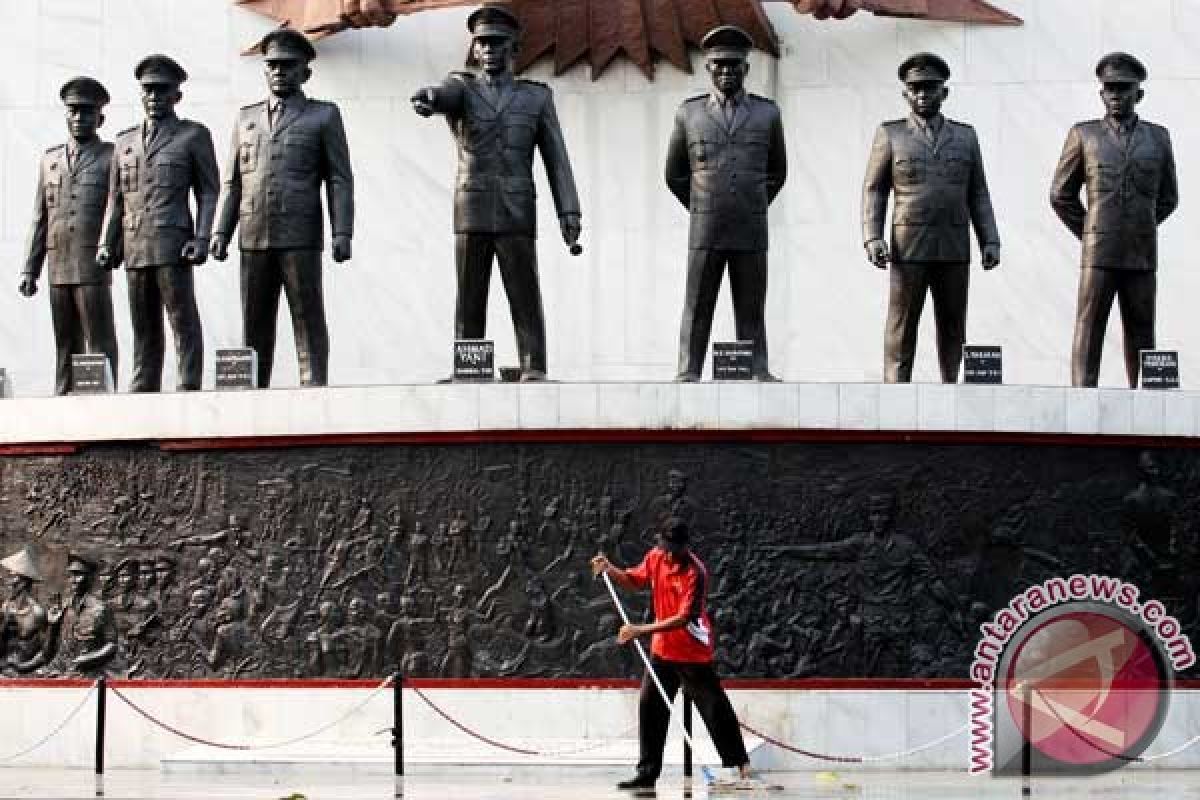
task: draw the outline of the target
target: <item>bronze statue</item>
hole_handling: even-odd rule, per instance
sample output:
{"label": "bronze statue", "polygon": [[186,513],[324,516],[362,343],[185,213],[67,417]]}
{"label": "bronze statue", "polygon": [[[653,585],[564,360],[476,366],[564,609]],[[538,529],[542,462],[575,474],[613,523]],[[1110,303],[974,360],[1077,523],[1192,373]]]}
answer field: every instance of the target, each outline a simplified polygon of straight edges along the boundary
{"label": "bronze statue", "polygon": [[[927,293],[932,295],[937,331],[937,348],[941,376],[944,383],[957,383],[965,343],[970,259],[970,224],[974,225],[986,271],[1000,264],[1000,241],[976,132],[971,126],[944,118],[940,110],[950,91],[945,85],[952,73],[944,60],[934,54],[921,53],[908,58],[897,71],[912,113],[907,119],[883,123],[875,136],[864,182],[863,199],[863,232],[867,258],[880,269],[891,267],[888,316],[885,329],[884,380],[888,383],[911,382],[920,318]],[[895,195],[890,248],[883,238],[889,196]]]}
{"label": "bronze statue", "polygon": [[211,245],[212,257],[225,261],[229,242],[240,221],[241,287],[244,344],[258,352],[258,387],[270,386],[280,293],[286,292],[296,342],[301,386],[323,386],[328,384],[329,341],[322,289],[323,223],[320,192],[325,185],[332,233],[332,258],[338,264],[351,259],[354,221],[354,183],[347,141],[339,109],[335,104],[307,98],[301,87],[312,76],[309,64],[317,54],[305,35],[285,27],[268,33],[261,43],[270,98],[241,109],[234,132],[220,209]]}
{"label": "bronze statue", "polygon": [[68,558],[68,573],[71,595],[65,607],[53,606],[47,614],[52,633],[47,639],[47,649],[43,655],[43,661],[48,662],[47,671],[52,674],[67,674],[72,673],[95,674],[109,665],[117,654],[117,631],[113,614],[107,603],[90,593],[98,566],[91,558],[72,552]]}
{"label": "bronze statue", "polygon": [[[106,212],[97,262],[103,269],[120,265],[122,234],[135,346],[133,375],[130,388],[133,392],[160,392],[164,347],[163,309],[174,331],[179,390],[200,390],[203,364],[203,334],[194,293],[193,266],[204,264],[219,190],[218,170],[211,135],[202,124],[177,117],[174,109],[183,97],[179,87],[188,77],[184,69],[166,55],[150,55],[137,64],[135,75],[141,86],[145,122],[118,133]],[[196,219],[189,208],[189,195],[195,193]]]}
{"label": "bronze statue", "polygon": [[522,382],[546,379],[545,322],[537,272],[535,191],[531,165],[535,149],[540,149],[566,244],[576,252],[581,229],[580,205],[563,135],[558,121],[551,88],[537,82],[514,79],[512,68],[519,28],[518,19],[504,7],[485,6],[468,17],[473,59],[482,66],[482,73],[453,72],[439,86],[421,89],[411,98],[415,112],[424,117],[445,114],[460,150],[455,205],[456,263],[457,286],[455,336],[460,339],[483,338],[486,334],[487,299],[494,257],[498,261],[515,328]]}
{"label": "bronze statue", "polygon": [[746,32],[734,26],[721,26],[709,32],[702,40],[714,91],[686,100],[676,114],[665,169],[667,186],[691,214],[687,281],[680,337],[677,381],[699,381],[709,342],[713,314],[723,274],[728,267],[738,340],[753,342],[753,377],[759,381],[776,381],[768,367],[768,349],[764,316],[768,273],[768,207],[784,185],[787,173],[786,147],[780,111],[773,101],[745,92],[744,86],[752,40]]}
{"label": "bronze statue", "polygon": [[[1135,107],[1143,98],[1147,70],[1136,58],[1122,52],[1106,55],[1095,68],[1107,114],[1103,119],[1079,123],[1070,130],[1054,179],[1050,201],[1066,227],[1082,241],[1083,248],[1072,358],[1072,385],[1079,387],[1097,387],[1105,332],[1114,297],[1119,301],[1124,335],[1125,365],[1130,388],[1139,386],[1140,350],[1155,348],[1157,229],[1174,211],[1178,204],[1177,176],[1170,135],[1165,128],[1138,118]],[[1087,206],[1080,199],[1080,189],[1087,187]]]}
{"label": "bronze statue", "polygon": [[17,673],[28,673],[38,668],[43,662],[49,625],[48,613],[33,595],[33,585],[43,580],[34,560],[26,548],[0,561],[1,566],[12,575],[9,599],[0,605],[0,670],[11,670]]}
{"label": "bronze statue", "polygon": [[98,138],[97,130],[104,122],[103,108],[111,99],[104,85],[89,77],[78,77],[65,82],[59,93],[65,106],[69,142],[49,149],[41,160],[34,213],[19,290],[26,297],[34,296],[44,263],[48,261],[51,310],[56,346],[56,372],[55,393],[62,396],[72,390],[71,355],[78,353],[101,353],[107,356],[115,384],[118,371],[118,350],[111,296],[111,270],[97,266],[96,256],[108,191],[113,145]]}

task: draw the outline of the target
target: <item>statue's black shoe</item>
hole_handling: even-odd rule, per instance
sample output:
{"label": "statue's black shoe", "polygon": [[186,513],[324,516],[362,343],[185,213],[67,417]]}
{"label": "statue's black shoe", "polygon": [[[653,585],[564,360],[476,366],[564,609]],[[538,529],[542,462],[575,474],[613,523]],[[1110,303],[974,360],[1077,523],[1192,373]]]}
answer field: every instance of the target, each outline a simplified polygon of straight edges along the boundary
{"label": "statue's black shoe", "polygon": [[643,774],[637,774],[634,778],[619,782],[616,787],[620,790],[634,790],[653,789],[656,783],[655,779]]}

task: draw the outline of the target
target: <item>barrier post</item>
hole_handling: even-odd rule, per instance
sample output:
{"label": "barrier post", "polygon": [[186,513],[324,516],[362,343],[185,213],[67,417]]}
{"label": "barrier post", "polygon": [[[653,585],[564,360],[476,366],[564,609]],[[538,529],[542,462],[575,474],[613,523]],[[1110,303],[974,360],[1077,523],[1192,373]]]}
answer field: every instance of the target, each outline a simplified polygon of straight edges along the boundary
{"label": "barrier post", "polygon": [[683,704],[683,718],[684,728],[688,735],[684,740],[683,747],[683,773],[684,777],[689,778],[693,776],[693,753],[690,740],[692,732],[692,701],[687,692],[682,692]]}
{"label": "barrier post", "polygon": [[393,737],[395,788],[395,797],[403,797],[404,767],[403,699],[403,675],[401,671],[397,670],[393,677]]}
{"label": "barrier post", "polygon": [[1032,722],[1032,699],[1033,691],[1027,681],[1022,688],[1022,697],[1023,701],[1022,712],[1023,725],[1022,764],[1021,768],[1022,780],[1022,796],[1029,797],[1032,792],[1031,780],[1032,766],[1032,741],[1033,737]]}
{"label": "barrier post", "polygon": [[95,793],[98,798],[104,796],[104,784],[103,780],[105,764],[106,699],[106,693],[107,685],[106,678],[102,676],[97,680],[97,709],[95,743],[95,755],[94,764],[96,779],[96,786]]}

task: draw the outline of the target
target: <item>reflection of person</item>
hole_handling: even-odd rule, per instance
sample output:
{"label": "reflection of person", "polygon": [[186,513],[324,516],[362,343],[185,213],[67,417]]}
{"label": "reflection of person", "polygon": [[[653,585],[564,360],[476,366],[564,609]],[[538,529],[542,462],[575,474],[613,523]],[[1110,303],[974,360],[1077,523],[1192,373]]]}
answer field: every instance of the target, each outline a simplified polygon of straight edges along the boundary
{"label": "reflection of person", "polygon": [[753,342],[752,374],[756,380],[771,381],[764,316],[767,285],[768,207],[785,184],[787,169],[785,140],[780,112],[774,101],[744,92],[744,80],[749,71],[748,55],[753,43],[749,35],[736,26],[722,26],[709,32],[702,41],[714,90],[685,102],[677,113],[668,151],[665,173],[668,187],[690,213],[688,274],[680,337],[677,381],[699,381],[709,343],[714,310],[724,270],[728,269],[738,340]]}
{"label": "reflection of person", "polygon": [[223,261],[234,229],[240,224],[241,286],[244,344],[258,352],[258,387],[269,387],[272,372],[280,291],[286,292],[298,355],[301,386],[327,385],[329,346],[322,287],[323,220],[320,199],[321,184],[325,183],[332,231],[332,258],[340,263],[351,259],[354,216],[354,184],[347,140],[337,105],[307,98],[301,88],[311,75],[309,64],[317,53],[304,34],[285,28],[271,32],[261,41],[270,99],[242,108],[232,137],[232,152],[224,178],[224,192],[211,245],[213,258]]}
{"label": "reflection of person", "polygon": [[488,292],[494,256],[498,261],[515,328],[522,382],[546,379],[545,323],[537,270],[535,197],[532,162],[535,149],[540,149],[565,244],[575,246],[581,232],[579,200],[551,89],[543,84],[514,78],[512,63],[520,27],[517,18],[504,7],[484,7],[474,12],[467,22],[473,38],[472,56],[482,67],[482,73],[454,72],[439,86],[419,90],[412,99],[414,109],[420,116],[445,115],[459,147],[459,172],[455,200],[457,288],[455,334],[460,339],[485,337]]}
{"label": "reflection of person", "polygon": [[27,297],[34,295],[44,262],[48,262],[51,310],[56,346],[56,394],[67,394],[72,389],[71,356],[77,353],[101,353],[108,357],[114,383],[117,379],[118,351],[111,296],[111,271],[96,265],[97,246],[107,198],[113,147],[95,134],[104,121],[103,108],[109,101],[109,93],[97,80],[80,76],[65,83],[59,92],[67,111],[68,143],[50,148],[42,158],[34,214],[19,291]]}
{"label": "reflection of person", "polygon": [[[1155,348],[1155,314],[1157,283],[1157,229],[1178,207],[1177,175],[1170,135],[1165,128],[1139,119],[1135,108],[1143,98],[1147,70],[1135,57],[1120,52],[1103,57],[1096,69],[1106,113],[1105,119],[1079,123],[1070,130],[1054,179],[1050,201],[1066,227],[1082,242],[1083,248],[1072,359],[1072,384],[1079,387],[1095,387],[1098,383],[1104,336],[1114,297],[1119,301],[1124,335],[1125,364],[1130,388],[1138,387],[1140,350]],[[1080,190],[1087,187],[1087,206],[1080,199]]]}
{"label": "reflection of person", "polygon": [[[159,392],[165,345],[163,315],[165,309],[174,333],[180,391],[201,389],[203,358],[202,328],[194,292],[193,266],[205,263],[219,189],[218,169],[211,136],[204,125],[177,117],[174,109],[183,97],[179,87],[188,77],[182,66],[164,55],[150,55],[138,64],[134,73],[141,86],[145,122],[118,134],[97,264],[105,268],[118,266],[117,251],[122,239],[135,344],[134,367],[130,389],[134,392]],[[195,221],[188,201],[193,192],[196,200]]]}
{"label": "reflection of person", "polygon": [[[889,383],[910,383],[920,319],[927,293],[932,295],[936,324],[939,365],[943,383],[957,383],[966,333],[970,252],[969,223],[973,223],[981,247],[984,270],[991,270],[1000,263],[1000,242],[976,132],[972,127],[945,118],[940,111],[950,91],[944,86],[951,73],[943,58],[923,52],[904,61],[898,72],[911,113],[907,119],[884,123],[876,134],[866,173],[863,196],[864,241],[868,259],[882,270],[891,265],[888,317],[885,330],[884,380]],[[889,196],[895,196],[891,248],[883,238]]]}
{"label": "reflection of person", "polygon": [[[591,564],[594,575],[606,574],[626,590],[651,588],[655,618],[654,623],[622,626],[617,637],[622,645],[640,636],[652,635],[652,667],[672,700],[681,684],[701,715],[725,767],[738,769],[742,778],[749,778],[749,760],[736,716],[714,669],[713,631],[706,609],[708,574],[703,562],[688,549],[689,531],[683,520],[671,519],[662,527],[657,548],[652,549],[638,566],[628,569],[617,568],[602,554],[593,558]],[[642,683],[639,705],[639,732],[640,754],[635,777],[617,784],[620,789],[652,788],[660,775],[670,713],[648,673]]]}

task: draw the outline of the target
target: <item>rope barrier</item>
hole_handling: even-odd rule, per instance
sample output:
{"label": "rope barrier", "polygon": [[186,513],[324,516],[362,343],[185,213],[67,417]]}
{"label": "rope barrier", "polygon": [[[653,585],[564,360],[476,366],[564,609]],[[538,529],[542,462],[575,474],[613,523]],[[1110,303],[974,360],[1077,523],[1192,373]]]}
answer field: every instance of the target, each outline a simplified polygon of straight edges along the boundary
{"label": "rope barrier", "polygon": [[113,693],[136,713],[154,725],[188,741],[198,744],[221,749],[237,751],[255,751],[281,748],[313,738],[333,728],[358,712],[391,685],[393,678],[390,676],[385,679],[365,698],[336,719],[308,733],[277,742],[257,745],[231,744],[209,740],[188,733],[168,723],[158,719],[135,703],[115,687],[109,687]]}
{"label": "rope barrier", "polygon": [[[413,692],[421,699],[439,716],[449,724],[461,732],[492,747],[509,752],[522,755],[552,758],[579,754],[600,749],[609,745],[613,739],[607,739],[579,747],[553,751],[544,751],[524,748],[508,744],[489,737],[473,729],[458,721],[432,701],[426,694],[416,687],[411,687]],[[619,738],[624,738],[637,728],[629,728]]]}
{"label": "rope barrier", "polygon": [[80,701],[67,715],[62,721],[45,736],[29,747],[10,755],[0,756],[0,763],[12,761],[34,752],[60,733],[86,705],[96,690],[97,684],[93,683]]}

